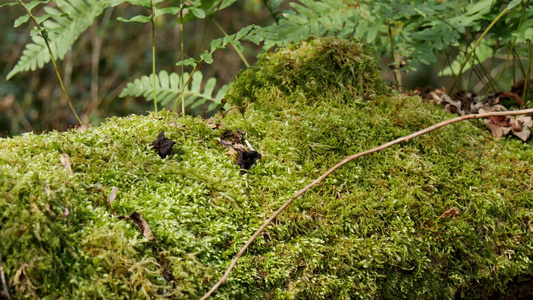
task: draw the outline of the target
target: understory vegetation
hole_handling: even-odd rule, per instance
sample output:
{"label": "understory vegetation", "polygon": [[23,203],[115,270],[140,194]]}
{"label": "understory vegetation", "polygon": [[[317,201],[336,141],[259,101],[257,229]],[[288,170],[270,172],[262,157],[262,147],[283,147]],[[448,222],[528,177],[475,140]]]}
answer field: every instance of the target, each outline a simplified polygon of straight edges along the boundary
{"label": "understory vegetation", "polygon": [[[0,140],[0,250],[11,296],[17,298],[79,299],[84,298],[200,298],[222,275],[234,255],[262,223],[292,195],[348,155],[366,150],[451,118],[440,106],[386,88],[369,47],[353,40],[330,38],[313,38],[264,55],[257,64],[238,74],[226,96],[228,103],[211,120],[179,115],[164,110],[143,116],[112,117],[100,126],[19,136]],[[217,299],[482,298],[513,295],[513,285],[533,271],[532,143],[510,138],[494,139],[481,120],[455,124],[347,164],[293,203],[249,248],[223,286],[212,296]],[[229,136],[246,140],[261,156],[250,169],[243,170],[219,140]],[[175,143],[169,156],[162,159],[151,146],[161,132]]]}

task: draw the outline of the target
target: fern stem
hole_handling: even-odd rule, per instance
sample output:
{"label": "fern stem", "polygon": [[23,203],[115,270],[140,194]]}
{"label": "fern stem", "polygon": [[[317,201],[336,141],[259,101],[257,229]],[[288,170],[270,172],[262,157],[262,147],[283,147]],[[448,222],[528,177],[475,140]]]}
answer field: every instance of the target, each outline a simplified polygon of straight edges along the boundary
{"label": "fern stem", "polygon": [[522,103],[521,108],[523,109],[525,105],[525,104],[527,89],[531,81],[529,77],[532,65],[533,58],[531,46],[531,40],[527,40],[528,44],[528,52],[529,56],[527,69],[525,78],[524,83],[524,87],[522,95]]}
{"label": "fern stem", "polygon": [[154,107],[156,113],[158,111],[157,104],[157,98],[156,77],[156,63],[155,58],[156,60],[155,53],[155,0],[152,0],[152,21],[151,19],[152,27],[152,56],[153,62],[152,67],[153,77],[153,81]]}
{"label": "fern stem", "polygon": [[[236,46],[232,44],[233,47],[239,56],[246,66],[248,69],[250,66],[250,65],[242,53]],[[228,37],[228,35],[220,25],[214,18],[210,17],[210,18],[218,28],[223,34],[226,37]]]}
{"label": "fern stem", "polygon": [[[507,55],[504,63],[498,75],[495,80],[495,82],[498,82],[504,71],[511,55],[513,51],[516,41],[517,37],[515,36],[511,45],[511,47]],[[523,8],[521,16],[516,32],[519,32],[520,28],[522,24],[523,20],[526,10],[527,9]],[[529,3],[530,0],[527,0],[524,7],[528,7]],[[487,93],[485,96],[486,97]]]}
{"label": "fern stem", "polygon": [[[184,59],[184,45],[183,36],[184,32],[183,11],[183,0],[180,0],[180,36],[181,56],[181,61],[185,60]],[[184,101],[185,99],[183,91],[181,94],[182,98],[182,117],[185,117],[186,112],[185,111],[185,103]],[[183,80],[184,69],[184,65],[181,65],[181,70],[180,81],[182,88],[184,87]],[[179,97],[178,100],[179,102]]]}
{"label": "fern stem", "polygon": [[395,68],[397,67],[395,64],[395,59],[394,44],[392,34],[390,21],[388,21],[388,32],[390,43],[391,52],[393,64],[394,68],[395,66],[394,72],[396,88],[401,92],[401,87],[399,81],[399,76],[398,72],[400,72]]}
{"label": "fern stem", "polygon": [[452,93],[464,68],[470,57],[473,54],[477,47],[486,35],[499,20],[507,13],[508,9],[509,8],[505,8],[492,22],[486,29],[478,39],[468,54],[463,63],[462,63],[457,76],[456,77],[449,91],[450,95]]}
{"label": "fern stem", "polygon": [[52,51],[45,33],[46,31],[45,29],[41,29],[40,25],[35,18],[28,9],[24,3],[20,0],[18,0],[21,5],[22,5],[34,22],[41,35],[44,40],[47,47],[57,75],[60,85],[69,105],[77,120],[79,124],[83,124],[79,117],[74,108],[64,85]]}
{"label": "fern stem", "polygon": [[263,3],[267,8],[272,17],[276,23],[277,24],[279,25],[279,21],[275,14],[268,4],[268,0],[262,0]]}
{"label": "fern stem", "polygon": [[[179,104],[179,99],[183,96],[184,99],[184,94],[185,88],[190,82],[194,73],[197,69],[201,62],[197,64],[196,65],[190,74],[187,80],[183,86],[182,84],[182,88],[180,92],[180,93],[177,98],[173,111],[175,114],[177,107],[178,102]],[[185,101],[182,101],[182,105],[184,106],[183,102]]]}

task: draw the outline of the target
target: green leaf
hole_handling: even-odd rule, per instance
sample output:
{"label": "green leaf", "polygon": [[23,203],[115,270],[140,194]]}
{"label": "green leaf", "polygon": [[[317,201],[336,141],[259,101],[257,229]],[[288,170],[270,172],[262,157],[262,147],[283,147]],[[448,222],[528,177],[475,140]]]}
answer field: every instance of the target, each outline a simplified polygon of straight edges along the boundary
{"label": "green leaf", "polygon": [[167,14],[174,15],[178,15],[180,11],[180,7],[168,7],[160,9],[156,8],[156,11],[155,16],[158,16]]}
{"label": "green leaf", "polygon": [[131,18],[132,19],[127,19],[120,17],[117,18],[117,20],[128,23],[128,22],[147,23],[151,22],[152,20],[152,16],[148,16],[138,15]]}
{"label": "green leaf", "polygon": [[529,41],[533,40],[533,28],[530,28],[526,29],[526,30],[524,34],[524,39]]}
{"label": "green leaf", "polygon": [[219,10],[221,10],[231,5],[235,2],[237,1],[235,0],[224,0],[220,6]]}
{"label": "green leaf", "polygon": [[206,17],[206,15],[204,11],[203,10],[196,7],[189,7],[190,11],[198,18],[202,19]]}
{"label": "green leaf", "polygon": [[212,54],[206,51],[201,55],[202,60],[206,62],[207,64],[211,64],[213,61],[213,59]]}
{"label": "green leaf", "polygon": [[[229,85],[224,85],[220,88],[215,96],[213,96],[214,90],[217,82],[216,78],[209,78],[203,85],[203,76],[200,71],[196,71],[193,75],[189,84],[184,90],[185,103],[189,106],[194,107],[201,105],[207,101],[220,104],[225,94],[229,90]],[[185,82],[189,76],[189,73],[185,72],[182,80],[179,75],[175,73],[169,74],[163,70],[156,77],[157,100],[162,105],[166,105],[178,97],[182,89],[182,82]],[[145,76],[128,83],[119,96],[120,97],[133,96],[137,97],[142,96],[149,100],[153,100],[153,84],[152,75]]]}
{"label": "green leaf", "polygon": [[[104,10],[112,5],[113,1],[87,0],[55,0],[55,9],[45,8],[48,14],[45,21],[41,24],[48,34],[48,39],[52,52],[57,60],[61,60],[77,39],[95,20]],[[50,54],[43,39],[38,36],[33,36],[31,42],[27,44],[25,49],[16,65],[7,75],[7,79],[22,71],[33,70],[37,68],[41,68],[50,61]],[[40,3],[46,3],[50,1],[41,1],[37,0],[30,3],[34,7]],[[19,23],[24,20],[18,20]]]}
{"label": "green leaf", "polygon": [[508,4],[507,9],[511,10],[512,9],[520,4],[521,4],[522,0],[513,0]]}
{"label": "green leaf", "polygon": [[15,1],[16,2],[11,2],[0,4],[0,8],[4,6],[13,6],[19,4],[19,2]]}
{"label": "green leaf", "polygon": [[27,14],[24,15],[16,19],[13,26],[16,28],[25,23],[30,19],[30,16]]}
{"label": "green leaf", "polygon": [[178,66],[191,66],[195,67],[200,61],[193,58],[190,58],[183,60],[175,64]]}

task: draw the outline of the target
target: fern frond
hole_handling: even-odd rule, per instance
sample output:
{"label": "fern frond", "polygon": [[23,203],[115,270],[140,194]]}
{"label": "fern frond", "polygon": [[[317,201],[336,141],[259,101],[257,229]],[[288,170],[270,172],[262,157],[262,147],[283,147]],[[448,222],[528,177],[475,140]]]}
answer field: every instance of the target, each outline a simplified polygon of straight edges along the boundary
{"label": "fern frond", "polygon": [[[214,78],[209,78],[203,86],[203,74],[199,71],[195,71],[189,85],[185,87],[184,93],[185,101],[185,105],[191,108],[195,108],[202,105],[208,101],[213,102],[209,105],[208,110],[212,110],[221,104],[223,98],[230,86],[226,85],[222,86],[214,96],[214,91],[217,80]],[[176,99],[180,93],[182,89],[180,77],[177,73],[169,73],[163,70],[156,76],[157,102],[165,105]],[[137,97],[144,96],[148,102],[154,99],[153,90],[153,75],[145,76],[128,83],[119,96],[120,97],[133,96]],[[189,73],[185,72],[182,77],[189,78]]]}
{"label": "fern frond", "polygon": [[[104,9],[120,3],[122,1],[84,0],[55,0],[58,10],[50,7],[45,7],[46,15],[41,17],[42,24],[41,25],[47,35],[53,55],[57,59],[63,59],[66,53],[78,38],[94,21],[103,11]],[[45,63],[50,62],[50,55],[42,37],[35,35],[27,46],[15,67],[7,74],[7,79],[9,79],[19,72],[43,67]]]}
{"label": "fern frond", "polygon": [[[226,48],[229,43],[237,47],[242,47],[241,40],[249,40],[256,44],[264,42],[264,49],[267,50],[275,46],[283,46],[306,39],[310,36],[338,36],[345,37],[354,35],[354,30],[361,17],[357,15],[354,8],[355,2],[342,0],[325,0],[321,1],[311,0],[300,0],[299,4],[292,2],[291,5],[295,11],[292,13],[286,13],[279,23],[264,27],[253,25],[243,28],[237,33],[222,38],[211,40],[211,50],[203,54],[203,56],[211,55],[218,49]],[[180,62],[177,65],[195,65],[204,59],[195,60],[190,58]]]}

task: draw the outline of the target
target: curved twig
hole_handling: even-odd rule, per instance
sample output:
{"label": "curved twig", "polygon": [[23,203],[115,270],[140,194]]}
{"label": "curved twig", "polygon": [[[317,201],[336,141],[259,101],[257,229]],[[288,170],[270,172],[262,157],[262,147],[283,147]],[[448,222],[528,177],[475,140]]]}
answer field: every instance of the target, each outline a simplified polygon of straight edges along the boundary
{"label": "curved twig", "polygon": [[372,149],[349,156],[345,158],[340,162],[331,168],[318,178],[299,191],[290,199],[286,202],[277,210],[273,214],[255,233],[246,243],[235,256],[230,265],[222,277],[201,299],[202,300],[207,299],[226,280],[237,263],[238,259],[243,255],[246,250],[252,243],[273,220],[296,199],[314,186],[323,181],[326,177],[345,164],[355,159],[365,155],[380,151],[399,143],[408,141],[414,138],[445,126],[462,121],[472,119],[479,119],[494,116],[505,116],[527,114],[533,113],[533,109],[524,109],[526,110],[494,112],[479,114],[471,114],[458,117],[444,121],[419,131],[407,136],[402,137]]}

